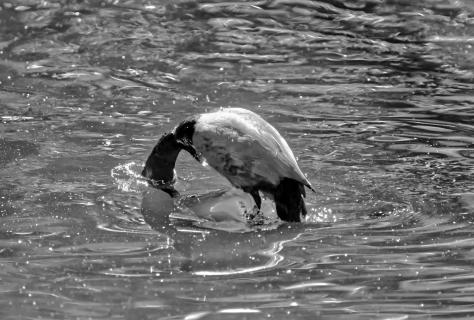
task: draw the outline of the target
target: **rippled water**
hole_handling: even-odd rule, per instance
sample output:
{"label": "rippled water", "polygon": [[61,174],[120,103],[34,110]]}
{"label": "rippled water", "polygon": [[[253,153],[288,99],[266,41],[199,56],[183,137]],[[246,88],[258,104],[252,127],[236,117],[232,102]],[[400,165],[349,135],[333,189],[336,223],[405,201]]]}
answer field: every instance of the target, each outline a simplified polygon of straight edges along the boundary
{"label": "rippled water", "polygon": [[[9,319],[348,319],[413,319],[474,317],[474,48],[474,4],[467,0],[362,0],[354,1],[332,0],[271,0],[234,2],[111,0],[107,1],[13,0],[0,2],[0,319]],[[244,107],[257,112],[278,128],[287,139],[317,192],[307,196],[308,220],[301,224],[282,224],[275,220],[270,201],[264,203],[265,218],[253,226],[244,219],[227,220],[227,210],[244,217],[252,203],[248,196],[228,188],[227,181],[185,154],[179,157],[177,187],[183,195],[176,203],[159,191],[148,188],[137,174],[160,134],[186,116],[224,106]]]}

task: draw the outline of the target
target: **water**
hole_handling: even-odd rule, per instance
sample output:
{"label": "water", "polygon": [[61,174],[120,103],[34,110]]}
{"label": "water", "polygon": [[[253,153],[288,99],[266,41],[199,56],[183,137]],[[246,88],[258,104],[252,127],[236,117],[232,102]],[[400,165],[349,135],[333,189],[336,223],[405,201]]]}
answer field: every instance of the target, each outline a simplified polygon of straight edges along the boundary
{"label": "water", "polygon": [[[474,316],[474,179],[474,5],[469,0],[437,1],[358,0],[218,2],[182,1],[43,1],[11,0],[0,3],[0,319],[388,319],[469,318]],[[228,188],[227,181],[185,154],[179,156],[177,187],[183,195],[177,203],[145,185],[137,174],[160,135],[186,116],[224,106],[245,107],[260,114],[284,134],[317,192],[307,194],[308,220],[301,224],[280,224],[275,218],[270,200],[263,203],[266,215],[253,225],[245,221],[252,204],[248,196]]]}

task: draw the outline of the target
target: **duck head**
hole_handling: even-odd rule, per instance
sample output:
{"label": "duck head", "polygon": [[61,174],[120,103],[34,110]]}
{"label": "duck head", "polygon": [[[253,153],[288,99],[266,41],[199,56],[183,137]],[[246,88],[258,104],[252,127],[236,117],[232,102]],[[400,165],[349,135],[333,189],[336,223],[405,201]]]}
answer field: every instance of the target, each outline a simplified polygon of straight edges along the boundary
{"label": "duck head", "polygon": [[176,160],[181,150],[185,150],[190,153],[193,157],[199,161],[200,157],[192,143],[192,137],[194,133],[195,120],[189,119],[179,124],[175,129],[170,132],[163,135],[153,149],[145,164],[142,174],[148,181],[151,186],[167,191],[171,188],[174,192],[169,193],[173,196],[177,193],[173,186],[176,179],[175,176],[175,166]]}

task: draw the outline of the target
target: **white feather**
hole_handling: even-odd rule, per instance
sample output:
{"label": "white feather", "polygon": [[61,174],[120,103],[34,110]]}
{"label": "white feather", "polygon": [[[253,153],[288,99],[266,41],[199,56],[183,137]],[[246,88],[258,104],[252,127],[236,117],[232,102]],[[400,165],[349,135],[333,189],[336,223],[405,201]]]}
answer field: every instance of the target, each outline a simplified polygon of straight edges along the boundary
{"label": "white feather", "polygon": [[275,128],[258,115],[248,110],[239,108],[227,108],[214,112],[200,115],[197,121],[193,138],[193,144],[210,165],[227,178],[237,187],[252,187],[261,182],[277,186],[282,178],[292,178],[311,188],[310,184],[300,169],[292,152],[287,143]]}

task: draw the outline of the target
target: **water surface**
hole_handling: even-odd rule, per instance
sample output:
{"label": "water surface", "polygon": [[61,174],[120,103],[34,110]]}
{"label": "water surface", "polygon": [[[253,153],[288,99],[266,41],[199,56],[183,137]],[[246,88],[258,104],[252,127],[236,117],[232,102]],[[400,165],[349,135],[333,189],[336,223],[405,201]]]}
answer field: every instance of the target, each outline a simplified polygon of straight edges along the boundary
{"label": "water surface", "polygon": [[[13,0],[0,3],[0,319],[315,319],[391,319],[466,318],[474,316],[474,228],[474,5],[468,0],[448,1],[426,0],[416,2],[388,0],[254,1],[46,1]],[[263,203],[266,216],[259,223],[249,224],[244,217],[253,204],[247,196],[229,188],[227,181],[185,154],[179,155],[177,187],[183,196],[176,202],[143,184],[137,174],[160,135],[186,116],[226,106],[249,108],[273,124],[287,139],[303,170],[318,192],[307,194],[308,218],[303,224],[280,224],[275,218],[270,200]],[[241,214],[242,219],[219,221],[227,209]],[[213,220],[195,213],[213,212]]]}

